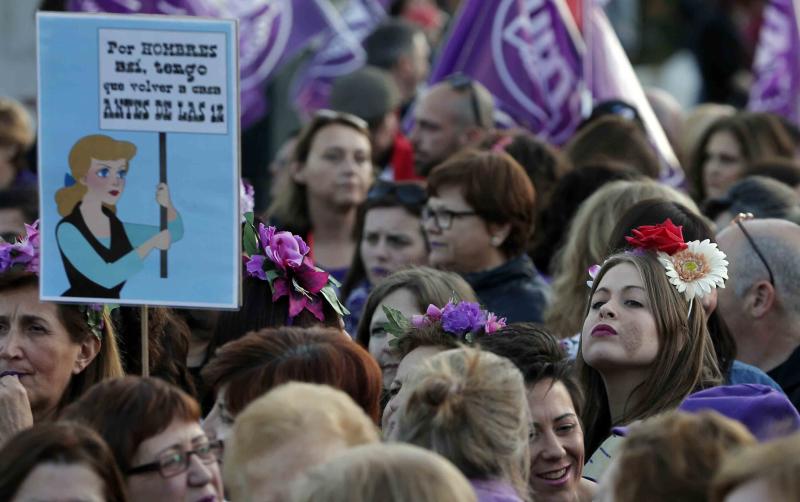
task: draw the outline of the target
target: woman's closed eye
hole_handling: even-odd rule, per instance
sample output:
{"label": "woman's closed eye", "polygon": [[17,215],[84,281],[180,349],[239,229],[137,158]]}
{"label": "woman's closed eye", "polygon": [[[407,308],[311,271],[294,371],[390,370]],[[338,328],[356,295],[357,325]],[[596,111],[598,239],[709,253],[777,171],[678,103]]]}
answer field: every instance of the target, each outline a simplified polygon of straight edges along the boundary
{"label": "woman's closed eye", "polygon": [[387,246],[397,249],[408,247],[411,243],[410,239],[403,235],[388,235],[387,238]]}

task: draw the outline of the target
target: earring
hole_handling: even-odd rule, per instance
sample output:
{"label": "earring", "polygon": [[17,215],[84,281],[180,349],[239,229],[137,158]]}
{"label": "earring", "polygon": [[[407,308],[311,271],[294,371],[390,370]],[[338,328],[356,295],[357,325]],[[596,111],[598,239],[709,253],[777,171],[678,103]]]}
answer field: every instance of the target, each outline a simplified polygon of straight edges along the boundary
{"label": "earring", "polygon": [[499,236],[493,236],[490,241],[493,246],[498,247],[502,242],[502,238]]}

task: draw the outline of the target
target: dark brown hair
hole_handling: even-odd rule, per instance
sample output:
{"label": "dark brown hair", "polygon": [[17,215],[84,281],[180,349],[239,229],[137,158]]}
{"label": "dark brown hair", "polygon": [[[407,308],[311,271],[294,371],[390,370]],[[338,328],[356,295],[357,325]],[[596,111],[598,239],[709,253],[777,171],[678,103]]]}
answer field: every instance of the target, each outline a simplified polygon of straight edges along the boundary
{"label": "dark brown hair", "polygon": [[[106,379],[120,377],[124,375],[112,321],[109,316],[105,316],[100,350],[97,355],[81,373],[73,375],[57,407],[57,412],[80,396],[95,384]],[[87,322],[86,314],[79,305],[57,304],[58,317],[73,343],[81,344],[90,337],[94,336]],[[5,291],[28,288],[38,288],[39,277],[32,273],[13,270],[0,274],[0,296]]]}
{"label": "dark brown hair", "polygon": [[428,194],[435,197],[439,190],[447,186],[459,187],[465,200],[486,223],[511,224],[511,230],[500,248],[509,260],[525,252],[533,227],[536,190],[522,167],[508,154],[502,153],[467,150],[450,158],[432,170],[428,178]]}
{"label": "dark brown hair", "polygon": [[[150,376],[157,377],[179,387],[192,396],[197,395],[192,378],[187,368],[187,358],[191,333],[186,321],[172,309],[165,307],[148,307],[148,334],[149,372]],[[142,375],[141,360],[141,309],[137,307],[122,307],[116,312],[117,330],[120,338],[122,349],[123,363],[126,373]]]}
{"label": "dark brown hair", "polygon": [[280,384],[292,381],[326,384],[346,392],[377,424],[380,419],[381,371],[377,363],[364,348],[355,343],[339,330],[330,328],[309,328],[284,327],[275,329],[265,329],[251,333],[222,347],[202,372],[205,383],[216,390],[227,385],[226,405],[233,414],[237,414],[250,402]]}
{"label": "dark brown hair", "polygon": [[200,407],[194,399],[178,388],[157,378],[128,377],[102,382],[96,385],[64,410],[63,418],[85,424],[100,434],[110,446],[121,472],[125,473],[132,467],[131,462],[140,444],[167,429],[174,420],[181,420],[190,423],[200,421]]}
{"label": "dark brown hair", "polygon": [[646,135],[635,122],[615,115],[605,115],[593,121],[573,136],[565,146],[563,151],[577,169],[584,165],[606,161],[619,161],[651,178],[659,178],[660,166],[658,158]]}
{"label": "dark brown hair", "polygon": [[584,401],[583,392],[574,375],[573,363],[567,359],[566,354],[558,339],[543,326],[533,323],[513,323],[492,333],[478,336],[476,342],[482,350],[507,358],[516,365],[523,375],[527,387],[531,388],[541,381],[548,380],[561,382],[568,391],[577,416],[581,417]]}
{"label": "dark brown hair", "polygon": [[96,432],[82,425],[66,422],[50,422],[37,425],[19,433],[8,441],[0,451],[0,493],[4,500],[11,500],[29,475],[38,465],[49,462],[64,465],[78,464],[88,467],[103,481],[103,490],[104,500],[108,502],[126,502],[127,498],[124,484],[120,472],[108,446]]}

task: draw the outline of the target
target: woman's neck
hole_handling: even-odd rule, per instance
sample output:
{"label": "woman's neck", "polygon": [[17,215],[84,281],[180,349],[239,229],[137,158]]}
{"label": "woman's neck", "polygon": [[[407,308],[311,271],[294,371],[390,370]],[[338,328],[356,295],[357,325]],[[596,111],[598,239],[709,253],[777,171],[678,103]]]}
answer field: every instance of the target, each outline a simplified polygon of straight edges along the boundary
{"label": "woman's neck", "polygon": [[87,193],[82,199],[80,209],[83,215],[91,215],[102,214],[102,202],[98,199],[92,197]]}
{"label": "woman's neck", "polygon": [[352,243],[353,237],[353,231],[356,220],[357,208],[356,206],[346,209],[337,208],[326,202],[309,197],[308,202],[309,220],[312,228],[315,242],[332,243]]}
{"label": "woman's neck", "polygon": [[636,404],[636,397],[633,395],[639,385],[645,381],[648,371],[647,369],[637,369],[603,374],[603,378],[606,390],[612,426],[628,425],[623,423],[623,419],[630,407]]}

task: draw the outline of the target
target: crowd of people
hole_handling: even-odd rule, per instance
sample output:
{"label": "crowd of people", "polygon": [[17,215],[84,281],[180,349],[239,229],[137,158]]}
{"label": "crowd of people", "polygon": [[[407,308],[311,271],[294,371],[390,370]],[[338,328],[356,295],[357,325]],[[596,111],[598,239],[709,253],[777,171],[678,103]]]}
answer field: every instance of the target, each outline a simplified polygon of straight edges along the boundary
{"label": "crowd of people", "polygon": [[[330,104],[289,137],[268,169],[273,189],[267,211],[243,218],[242,304],[237,311],[209,311],[153,307],[146,318],[138,308],[48,303],[39,300],[36,174],[24,156],[34,141],[27,113],[11,99],[0,98],[0,483],[0,501],[169,502],[451,501],[455,502],[724,501],[800,501],[800,128],[779,116],[707,103],[664,124],[686,174],[686,186],[667,186],[660,177],[663,165],[634,106],[623,101],[599,103],[565,145],[550,145],[527,130],[497,130],[492,94],[479,82],[459,73],[425,88],[433,39],[428,31],[398,16],[377,27],[364,41],[368,66],[334,82]],[[139,327],[148,324],[148,376],[143,377]],[[110,220],[114,207],[103,207],[97,218]],[[401,128],[403,115],[411,117],[408,135]]]}

